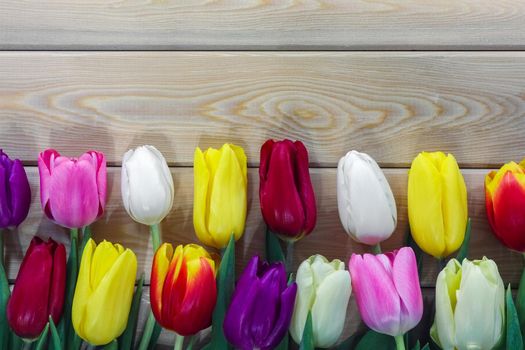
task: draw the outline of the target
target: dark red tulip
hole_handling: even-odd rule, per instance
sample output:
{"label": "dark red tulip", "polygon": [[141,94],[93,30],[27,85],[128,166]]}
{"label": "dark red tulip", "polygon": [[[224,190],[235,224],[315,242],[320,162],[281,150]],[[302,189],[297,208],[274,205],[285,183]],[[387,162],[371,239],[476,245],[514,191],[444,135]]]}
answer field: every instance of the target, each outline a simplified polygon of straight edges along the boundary
{"label": "dark red tulip", "polygon": [[66,252],[63,244],[59,244],[51,239],[46,242],[35,236],[31,242],[20,267],[12,294],[7,305],[7,317],[10,327],[18,336],[28,339],[33,339],[38,337],[45,327],[50,315],[56,325],[59,321],[63,309],[66,278]]}
{"label": "dark red tulip", "polygon": [[298,240],[312,231],[316,223],[316,205],[314,192],[310,178],[308,160],[308,152],[303,143],[299,141],[293,142],[289,140],[277,141],[267,140],[261,148],[259,173],[260,181],[259,191],[261,211],[264,219],[270,230],[284,239],[291,240]]}
{"label": "dark red tulip", "polygon": [[6,228],[12,226],[18,226],[27,216],[29,210],[31,199],[31,194],[30,187],[27,176],[21,161],[17,159],[11,160],[0,148],[0,228]]}

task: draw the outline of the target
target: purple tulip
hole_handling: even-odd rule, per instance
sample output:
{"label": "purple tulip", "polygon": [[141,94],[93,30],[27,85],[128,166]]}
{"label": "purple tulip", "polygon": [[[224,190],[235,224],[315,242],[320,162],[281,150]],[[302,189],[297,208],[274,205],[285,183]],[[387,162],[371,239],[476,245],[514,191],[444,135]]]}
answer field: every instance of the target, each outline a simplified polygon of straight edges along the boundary
{"label": "purple tulip", "polygon": [[29,210],[31,199],[31,194],[30,187],[26,173],[20,159],[11,160],[0,148],[0,228],[5,228],[13,226],[18,226],[27,216]]}
{"label": "purple tulip", "polygon": [[284,265],[280,263],[269,264],[265,261],[261,262],[258,256],[254,256],[245,269],[238,282],[223,324],[224,333],[228,341],[241,350],[249,350],[256,349],[267,350],[274,349],[286,334],[290,324],[294,306],[297,288],[296,284],[287,285],[287,277]]}
{"label": "purple tulip", "polygon": [[367,254],[361,255],[353,254],[349,263],[349,268],[352,279],[352,286],[357,305],[361,316],[366,325],[375,331],[393,336],[400,336],[417,325],[422,318],[423,308],[422,295],[419,282],[416,259],[412,248],[404,247],[398,250],[389,253],[375,255]]}

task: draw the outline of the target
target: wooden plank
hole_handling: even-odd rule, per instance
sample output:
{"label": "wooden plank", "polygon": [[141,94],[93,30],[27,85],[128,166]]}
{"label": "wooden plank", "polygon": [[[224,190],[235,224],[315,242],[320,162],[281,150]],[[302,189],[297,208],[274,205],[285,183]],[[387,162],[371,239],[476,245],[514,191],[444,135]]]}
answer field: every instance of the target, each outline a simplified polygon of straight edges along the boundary
{"label": "wooden plank", "polygon": [[525,5],[522,1],[460,0],[444,0],[439,2],[411,0],[400,2],[341,1],[224,1],[203,2],[189,1],[160,1],[144,2],[133,0],[124,2],[84,1],[69,2],[61,0],[46,1],[30,0],[23,1],[5,0],[0,3],[0,49],[73,50],[99,49],[122,50],[180,49],[201,50],[232,49],[251,50],[298,49],[302,50],[321,49],[341,50],[372,49],[432,50],[437,49],[523,49],[525,45]]}
{"label": "wooden plank", "polygon": [[0,61],[0,139],[7,152],[34,165],[39,151],[50,146],[76,156],[92,146],[104,151],[110,163],[118,165],[124,152],[131,147],[145,143],[153,143],[164,153],[171,165],[191,166],[195,147],[218,146],[224,142],[233,142],[245,147],[251,167],[258,165],[260,145],[268,138],[289,138],[303,140],[309,149],[312,166],[335,167],[339,158],[352,148],[366,151],[383,166],[406,167],[419,151],[437,149],[454,153],[462,167],[487,168],[523,158],[525,146],[525,52],[425,53],[403,52],[381,53],[310,53],[120,52],[54,52],[1,52]]}
{"label": "wooden plank", "polygon": [[[314,253],[322,254],[331,259],[338,258],[347,263],[352,253],[364,252],[370,249],[366,246],[356,243],[346,235],[340,224],[337,209],[335,186],[336,169],[311,169],[318,206],[318,224],[312,234],[297,243],[295,249],[295,266]],[[469,212],[472,219],[472,236],[470,254],[470,258],[480,258],[485,255],[497,262],[505,283],[518,284],[522,268],[522,258],[520,254],[510,252],[494,238],[490,231],[485,214],[483,180],[487,170],[465,170],[464,174],[468,189]],[[109,168],[108,183],[109,196],[105,216],[98,222],[93,225],[94,236],[97,241],[104,239],[119,243],[134,250],[138,257],[139,269],[149,276],[152,258],[151,247],[148,242],[149,235],[147,227],[136,223],[129,217],[121,205],[120,188],[120,168]],[[29,217],[19,228],[18,234],[11,234],[6,237],[7,247],[6,252],[9,278],[14,279],[23,254],[33,234],[37,233],[42,236],[50,235],[60,241],[68,243],[67,232],[53,224],[42,215],[39,201],[38,176],[36,168],[28,168],[33,194],[33,202]],[[163,238],[167,241],[176,244],[198,242],[194,234],[192,219],[193,191],[193,170],[189,168],[172,168],[175,185],[175,202],[172,212],[162,224]],[[240,272],[250,258],[255,254],[264,255],[264,238],[265,226],[260,213],[258,194],[258,180],[257,169],[249,169],[249,207],[245,234],[237,246],[237,271]],[[407,169],[386,169],[385,172],[395,195],[398,208],[398,226],[393,236],[382,244],[384,251],[391,250],[403,245],[407,229],[406,192]],[[424,263],[424,269],[421,277],[423,286],[433,286],[437,275],[438,263],[434,258],[426,257]]]}

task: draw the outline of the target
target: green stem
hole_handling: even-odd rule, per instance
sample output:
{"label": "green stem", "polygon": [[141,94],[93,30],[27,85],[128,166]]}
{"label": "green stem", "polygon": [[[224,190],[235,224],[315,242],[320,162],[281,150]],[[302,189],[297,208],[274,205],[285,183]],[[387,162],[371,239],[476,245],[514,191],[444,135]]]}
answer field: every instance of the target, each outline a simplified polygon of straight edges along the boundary
{"label": "green stem", "polygon": [[286,258],[285,265],[287,274],[288,274],[292,273],[293,263],[294,242],[295,241],[287,241],[286,252]]}
{"label": "green stem", "polygon": [[375,255],[379,254],[383,253],[382,252],[381,248],[380,243],[378,243],[373,246],[372,245],[372,250]]}
{"label": "green stem", "polygon": [[394,337],[395,338],[396,348],[398,350],[405,350],[404,337],[403,335],[399,335]]}
{"label": "green stem", "polygon": [[32,348],[32,346],[33,342],[28,340],[25,340],[24,338],[22,349],[24,350],[28,350]]}
{"label": "green stem", "polygon": [[182,350],[183,348],[184,338],[185,337],[180,335],[176,333],[175,334],[175,339],[174,350]]}
{"label": "green stem", "polygon": [[161,242],[160,233],[160,229],[159,224],[155,224],[150,226],[150,232],[151,234],[153,247],[154,253],[157,251],[160,246]]}
{"label": "green stem", "polygon": [[144,350],[148,349],[152,334],[155,324],[155,319],[153,314],[150,309],[150,312],[144,328],[144,331],[139,345],[138,350]]}
{"label": "green stem", "polygon": [[78,243],[78,235],[79,229],[77,228],[71,228],[70,231],[70,239],[73,240],[73,238],[76,238]]}

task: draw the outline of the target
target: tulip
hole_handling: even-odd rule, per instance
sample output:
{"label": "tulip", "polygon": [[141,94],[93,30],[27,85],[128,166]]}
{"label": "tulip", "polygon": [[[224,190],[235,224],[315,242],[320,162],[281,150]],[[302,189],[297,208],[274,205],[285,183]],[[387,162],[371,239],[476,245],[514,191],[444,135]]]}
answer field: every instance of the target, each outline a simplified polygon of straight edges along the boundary
{"label": "tulip", "polygon": [[227,340],[237,348],[244,350],[250,350],[254,349],[267,350],[274,349],[286,334],[290,324],[297,290],[297,285],[293,283],[287,287],[287,277],[284,264],[280,263],[269,264],[261,261],[255,255],[243,272],[234,291],[230,305],[226,313],[223,325],[224,334]]}
{"label": "tulip", "polygon": [[461,245],[464,239],[468,218],[466,186],[458,165],[453,155],[440,152],[427,153],[423,151],[413,161],[409,172],[408,183],[408,211],[410,228],[414,240],[423,251],[437,258],[446,257],[458,249]]}
{"label": "tulip", "polygon": [[30,187],[27,176],[21,161],[19,159],[11,160],[0,148],[0,229],[19,225],[27,216],[31,200],[31,194]]}
{"label": "tulip", "polygon": [[444,350],[466,350],[471,349],[490,350],[499,342],[504,333],[505,312],[504,287],[495,262],[484,257],[482,260],[471,261],[464,259],[462,265],[455,259],[450,260],[445,267],[439,274],[436,283],[436,309],[435,320],[431,330],[431,335],[434,341]]}
{"label": "tulip", "polygon": [[500,170],[490,172],[485,179],[486,205],[486,210],[490,225],[497,238],[505,245],[511,249],[525,253],[525,159],[519,164],[512,162],[505,164]]}
{"label": "tulip", "polygon": [[103,215],[106,199],[106,161],[103,153],[92,151],[86,152],[77,159],[62,156],[55,150],[49,149],[39,154],[38,164],[40,176],[41,198],[42,207],[47,217],[62,226],[69,228],[79,228],[90,224]]}
{"label": "tulip", "polygon": [[232,233],[237,241],[242,236],[245,224],[247,207],[247,161],[243,148],[230,144],[225,144],[218,150],[210,148],[203,153],[200,148],[196,148],[194,158],[194,203],[193,218],[194,228],[200,241],[207,245],[222,249],[227,245]]}
{"label": "tulip", "polygon": [[358,242],[370,245],[375,245],[389,238],[395,229],[397,221],[397,213],[395,200],[389,184],[382,171],[374,160],[368,154],[351,151],[339,160],[337,171],[337,195],[339,215],[342,224],[345,230],[352,238]]}
{"label": "tulip", "polygon": [[393,252],[375,255],[367,254],[362,255],[352,254],[349,264],[353,290],[358,308],[362,319],[368,327],[380,333],[398,337],[416,326],[422,318],[423,308],[423,301],[419,282],[416,259],[413,250],[407,246]]}
{"label": "tulip", "polygon": [[93,345],[103,345],[109,343],[123,333],[127,324],[133,294],[137,268],[137,259],[134,252],[119,245],[104,241],[97,246],[91,238],[85,246],[82,256],[72,307],[72,323],[77,334],[84,340]]}
{"label": "tulip", "polygon": [[138,147],[134,150],[130,150],[124,154],[122,165],[121,189],[124,206],[129,215],[136,221],[146,225],[152,225],[159,224],[166,216],[172,208],[174,197],[174,186],[172,176],[164,157],[155,147],[146,145]]}
{"label": "tulip", "polygon": [[261,147],[259,175],[260,180],[259,195],[262,215],[269,229],[285,240],[295,241],[309,234],[315,227],[317,215],[315,197],[310,177],[308,165],[308,152],[302,142],[298,141],[293,142],[289,140],[278,141],[268,140]]}
{"label": "tulip", "polygon": [[306,320],[309,312],[311,313],[314,344],[316,348],[329,348],[335,344],[343,331],[348,303],[351,293],[351,280],[349,272],[345,268],[344,263],[337,259],[330,262],[323,256],[315,255],[302,262],[298,269],[296,277],[297,293],[293,315],[290,328],[290,332],[295,342],[299,344],[302,338]]}
{"label": "tulip", "polygon": [[161,326],[183,336],[193,335],[211,325],[212,315],[216,302],[217,294],[215,277],[216,273],[216,264],[209,254],[203,247],[193,244],[176,246],[175,253],[171,244],[163,243],[154,256],[151,275],[151,292],[150,297],[152,310],[156,319]]}
{"label": "tulip", "polygon": [[37,237],[33,237],[19,270],[12,294],[7,304],[7,320],[12,330],[20,337],[28,339],[35,339],[41,334],[51,316],[55,324],[59,322],[63,309],[66,278],[66,251],[64,245],[57,243],[50,238],[46,243]]}

